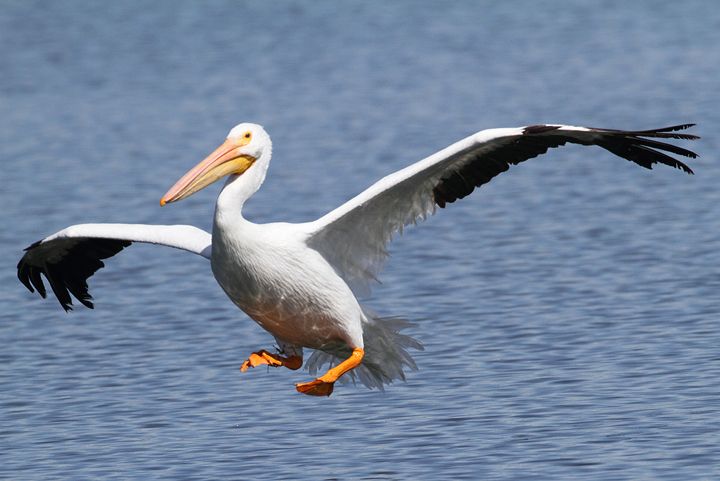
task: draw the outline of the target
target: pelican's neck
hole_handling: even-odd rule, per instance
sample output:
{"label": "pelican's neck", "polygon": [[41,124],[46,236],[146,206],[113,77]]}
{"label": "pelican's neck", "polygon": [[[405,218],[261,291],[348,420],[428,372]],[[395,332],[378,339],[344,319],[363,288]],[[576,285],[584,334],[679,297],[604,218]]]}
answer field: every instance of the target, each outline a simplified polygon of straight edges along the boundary
{"label": "pelican's neck", "polygon": [[265,178],[270,158],[270,153],[266,152],[260,156],[250,168],[244,173],[240,175],[233,175],[229,176],[217,200],[215,214],[215,226],[221,225],[229,223],[232,224],[243,221],[242,210],[245,201],[253,195],[261,186]]}

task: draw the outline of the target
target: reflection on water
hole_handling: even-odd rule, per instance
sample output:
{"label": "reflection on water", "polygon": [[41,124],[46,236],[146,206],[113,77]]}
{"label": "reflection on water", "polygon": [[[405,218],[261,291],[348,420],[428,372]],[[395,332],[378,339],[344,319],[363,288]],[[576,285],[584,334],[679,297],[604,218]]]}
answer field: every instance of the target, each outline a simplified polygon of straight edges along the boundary
{"label": "reflection on water", "polygon": [[[39,4],[12,2],[1,5],[0,26],[0,154],[3,160],[1,259],[0,388],[0,476],[15,479],[87,478],[327,478],[555,478],[711,478],[717,476],[718,387],[718,199],[711,124],[717,125],[718,9],[711,5],[544,3],[542,9],[468,3],[410,4],[195,3]],[[229,302],[213,280],[207,261],[187,253],[137,244],[113,260],[89,282],[97,308],[66,315],[55,301],[32,297],[15,278],[14,267],[24,246],[67,225],[83,222],[187,223],[209,230],[216,189],[208,189],[177,205],[159,208],[159,197],[241,120],[262,123],[274,139],[274,159],[264,186],[245,208],[255,221],[314,220],[381,177],[482,128],[556,122],[623,128],[650,128],[699,121],[694,178],[668,168],[648,172],[594,149],[566,148],[514,169],[395,241],[390,264],[368,305],[385,315],[405,315],[420,324],[413,333],[427,348],[414,356],[421,369],[384,393],[340,386],[329,400],[297,395],[292,384],[309,379],[307,373],[258,369],[240,375],[239,364],[251,351],[270,347],[273,340]]]}

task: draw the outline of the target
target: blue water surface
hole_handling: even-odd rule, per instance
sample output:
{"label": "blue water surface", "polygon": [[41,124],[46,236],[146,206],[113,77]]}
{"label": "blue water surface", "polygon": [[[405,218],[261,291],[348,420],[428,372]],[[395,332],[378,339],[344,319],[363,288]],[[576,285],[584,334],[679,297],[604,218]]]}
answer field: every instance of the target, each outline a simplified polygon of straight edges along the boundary
{"label": "blue water surface", "polygon": [[[720,6],[715,2],[326,2],[142,2],[39,2],[9,0],[0,3],[0,449],[1,479],[716,479],[720,477],[720,168],[718,157],[720,114]],[[24,247],[71,224],[90,222],[192,224],[209,231],[219,184],[163,209],[158,200],[175,181],[222,142],[229,129],[243,120],[263,124],[274,140],[274,156],[265,185],[246,205],[245,213],[253,221],[312,221],[383,177],[483,128],[555,123],[641,130],[696,121],[694,176],[661,166],[650,172],[597,148],[566,146],[517,167],[415,228],[410,228],[389,247],[392,259],[367,305],[387,316],[403,314],[417,323],[412,333],[427,349],[413,354],[420,369],[383,392],[342,385],[327,400],[301,396],[292,384],[311,379],[306,372],[260,368],[240,374],[239,366],[251,351],[272,347],[273,338],[233,306],[215,282],[206,259],[176,250],[136,244],[111,260],[89,282],[97,307],[65,314],[57,302],[28,292],[16,279],[15,267]]]}

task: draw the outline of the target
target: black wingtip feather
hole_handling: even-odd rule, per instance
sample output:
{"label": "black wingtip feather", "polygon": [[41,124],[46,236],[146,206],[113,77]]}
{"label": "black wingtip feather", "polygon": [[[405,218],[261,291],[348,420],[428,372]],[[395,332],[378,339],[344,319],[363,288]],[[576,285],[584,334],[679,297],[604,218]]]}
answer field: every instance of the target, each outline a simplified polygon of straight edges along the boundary
{"label": "black wingtip feather", "polygon": [[658,136],[657,134],[664,138],[671,138],[687,140],[695,140],[701,137],[689,134],[669,134],[669,132],[675,132],[688,129],[697,125],[694,123],[690,123],[688,124],[683,124],[664,128],[641,131],[633,131],[629,133],[639,136],[647,137]]}
{"label": "black wingtip feather", "polygon": [[87,279],[104,266],[103,259],[113,256],[132,243],[130,241],[94,238],[57,238],[45,243],[37,242],[25,249],[26,252],[18,264],[18,279],[32,292],[34,287],[42,297],[47,297],[41,274],[47,279],[53,292],[66,312],[72,310],[72,295],[83,305],[89,308],[94,308],[91,296],[88,291]]}
{"label": "black wingtip feather", "polygon": [[434,202],[441,208],[467,195],[502,172],[507,171],[510,165],[515,165],[545,153],[548,149],[571,143],[586,145],[597,145],[620,157],[624,158],[648,169],[652,169],[653,164],[660,163],[682,170],[689,174],[694,174],[688,165],[662,152],[668,152],[690,158],[697,158],[697,154],[687,149],[653,139],[695,140],[701,138],[692,134],[677,133],[696,125],[689,123],[651,130],[635,131],[628,131],[605,129],[581,129],[564,128],[559,125],[533,125],[524,128],[521,135],[497,139],[492,150],[485,150],[470,159],[455,170],[450,170],[443,175],[433,190]]}

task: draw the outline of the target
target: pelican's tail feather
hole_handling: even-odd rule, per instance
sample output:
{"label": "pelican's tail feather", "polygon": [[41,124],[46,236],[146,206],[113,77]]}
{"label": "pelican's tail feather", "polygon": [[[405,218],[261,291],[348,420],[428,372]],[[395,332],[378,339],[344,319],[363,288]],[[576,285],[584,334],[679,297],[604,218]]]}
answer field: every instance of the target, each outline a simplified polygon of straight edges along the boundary
{"label": "pelican's tail feather", "polygon": [[[425,350],[420,342],[399,332],[407,328],[416,326],[403,317],[378,317],[376,313],[363,305],[363,310],[366,318],[363,324],[363,336],[365,355],[360,365],[338,379],[345,386],[351,381],[355,384],[357,380],[369,388],[376,388],[384,392],[384,384],[390,384],[396,379],[406,380],[402,366],[406,366],[412,370],[418,370],[417,366],[407,349],[412,348],[419,350]],[[308,360],[305,367],[314,377],[325,363],[329,363],[329,368],[337,365],[349,356],[352,350],[347,346],[333,351],[316,350]]]}

